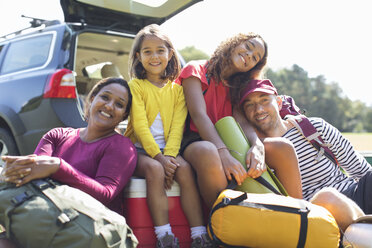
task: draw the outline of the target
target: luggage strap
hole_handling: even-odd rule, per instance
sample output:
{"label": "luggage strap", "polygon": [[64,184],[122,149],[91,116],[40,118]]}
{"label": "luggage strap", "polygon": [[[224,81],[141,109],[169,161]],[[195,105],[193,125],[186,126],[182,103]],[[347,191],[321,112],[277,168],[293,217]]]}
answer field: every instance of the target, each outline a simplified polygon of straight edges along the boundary
{"label": "luggage strap", "polygon": [[[57,225],[62,225],[69,222],[77,217],[78,217],[79,213],[75,210],[64,206],[63,202],[56,200],[51,190],[55,187],[60,184],[53,180],[49,178],[42,179],[37,179],[30,182],[34,189],[41,192],[48,198],[52,201],[61,212],[57,219]],[[11,211],[8,212],[9,218],[15,208],[36,195],[31,189],[25,191],[14,197],[11,200],[14,206]]]}
{"label": "luggage strap", "polygon": [[55,197],[52,189],[61,184],[55,181],[50,178],[45,178],[43,179],[39,179],[31,181],[31,183],[36,189],[40,191],[53,202],[53,203],[61,212],[57,218],[57,225],[63,225],[78,217],[79,213],[75,210],[67,206],[61,201],[59,200]]}
{"label": "luggage strap", "polygon": [[[16,207],[33,197],[38,195],[37,190],[41,193],[53,203],[54,205],[60,212],[56,220],[56,224],[61,227],[77,218],[81,213],[89,217],[96,222],[102,219],[105,221],[110,222],[110,219],[105,219],[106,216],[101,215],[99,211],[95,212],[81,204],[76,204],[72,207],[71,201],[68,199],[62,199],[55,194],[60,193],[54,189],[57,186],[62,186],[64,185],[50,178],[45,178],[43,179],[38,179],[31,181],[25,185],[29,189],[14,197],[10,200],[13,204],[13,208],[7,212],[10,221],[10,216]],[[104,239],[108,247],[117,247],[114,245],[118,242],[121,242],[121,234],[119,234],[119,230],[115,229],[116,224],[114,222],[109,228],[111,229],[103,228],[98,230],[100,234]],[[130,236],[133,235],[130,231],[127,234],[127,243],[129,238],[134,239]],[[6,230],[10,230],[10,223],[7,223]]]}
{"label": "luggage strap", "polygon": [[267,209],[275,211],[297,214],[301,215],[300,216],[300,226],[299,239],[297,244],[297,248],[303,248],[306,242],[308,225],[308,219],[307,217],[310,210],[307,207],[303,208],[296,208],[292,207],[275,205],[271,204],[256,203],[250,202],[244,202],[248,197],[248,193],[244,193],[236,198],[223,197],[222,201],[215,206],[210,213],[209,218],[209,224],[208,222],[210,232],[212,236],[214,242],[225,247],[232,247],[236,248],[241,246],[233,246],[226,244],[222,241],[214,234],[211,221],[212,216],[214,212],[221,208],[231,205],[240,205],[246,207],[254,208],[259,209]]}
{"label": "luggage strap", "polygon": [[[274,193],[279,195],[283,195],[284,194],[280,192],[264,178],[261,176],[260,176],[256,178],[251,178],[253,179],[270,190]],[[230,189],[234,190],[237,186],[237,184],[236,180],[233,175],[232,178],[232,179],[227,186],[226,189]]]}

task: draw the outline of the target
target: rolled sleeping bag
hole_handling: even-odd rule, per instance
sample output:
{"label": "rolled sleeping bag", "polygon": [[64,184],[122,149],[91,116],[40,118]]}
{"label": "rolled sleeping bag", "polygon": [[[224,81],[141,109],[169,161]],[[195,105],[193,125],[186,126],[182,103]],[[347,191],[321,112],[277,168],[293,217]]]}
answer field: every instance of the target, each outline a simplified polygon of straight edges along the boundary
{"label": "rolled sleeping bag", "polygon": [[208,224],[208,231],[210,236],[218,246],[229,247],[242,247],[271,248],[284,247],[311,248],[316,247],[337,248],[339,244],[340,235],[338,226],[334,218],[329,211],[322,207],[303,200],[281,195],[270,193],[260,194],[242,192],[234,190],[227,189],[222,191],[212,208]]}
{"label": "rolled sleeping bag", "polygon": [[[228,116],[221,119],[215,123],[215,127],[218,133],[222,140],[229,150],[231,155],[241,163],[247,171],[246,160],[246,154],[250,147],[249,142],[243,132],[240,126],[232,116]],[[280,182],[268,167],[267,171],[264,172],[260,177],[256,179],[250,178],[246,178],[244,182],[236,187],[235,190],[242,191],[250,193],[279,193],[287,196],[288,195],[282,184]]]}

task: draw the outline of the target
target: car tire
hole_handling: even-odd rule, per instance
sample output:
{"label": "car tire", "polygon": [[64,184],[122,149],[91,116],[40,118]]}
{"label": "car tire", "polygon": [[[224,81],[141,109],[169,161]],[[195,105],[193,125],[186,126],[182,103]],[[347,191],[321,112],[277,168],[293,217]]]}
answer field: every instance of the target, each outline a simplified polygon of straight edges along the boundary
{"label": "car tire", "polygon": [[11,133],[7,129],[1,128],[0,129],[0,156],[7,155],[19,155],[19,153],[14,139]]}

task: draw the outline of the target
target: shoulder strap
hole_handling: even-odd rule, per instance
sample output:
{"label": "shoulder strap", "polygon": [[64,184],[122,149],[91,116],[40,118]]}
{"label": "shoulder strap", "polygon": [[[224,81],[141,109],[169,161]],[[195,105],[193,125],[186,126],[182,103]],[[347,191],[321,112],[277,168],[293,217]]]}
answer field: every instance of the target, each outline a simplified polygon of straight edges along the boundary
{"label": "shoulder strap", "polygon": [[[210,78],[206,70],[205,74],[207,81],[209,87],[210,84]],[[209,88],[205,89],[203,92],[203,95],[205,95],[208,89]]]}
{"label": "shoulder strap", "polygon": [[336,158],[333,153],[329,148],[329,144],[325,143],[320,134],[315,128],[308,118],[307,117],[303,115],[299,115],[295,116],[288,115],[286,119],[291,122],[312,145],[319,151],[317,156],[316,158],[317,162],[323,154],[335,164],[339,166],[339,164]]}

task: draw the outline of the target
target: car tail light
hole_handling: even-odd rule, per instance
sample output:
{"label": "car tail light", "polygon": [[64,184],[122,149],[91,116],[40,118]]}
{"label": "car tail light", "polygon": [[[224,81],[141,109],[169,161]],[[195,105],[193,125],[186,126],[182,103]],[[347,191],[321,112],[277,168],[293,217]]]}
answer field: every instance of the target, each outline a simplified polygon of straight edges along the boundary
{"label": "car tail light", "polygon": [[51,76],[50,80],[44,90],[44,94],[43,97],[46,98],[76,98],[76,86],[75,77],[72,71],[67,69],[60,69]]}

